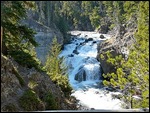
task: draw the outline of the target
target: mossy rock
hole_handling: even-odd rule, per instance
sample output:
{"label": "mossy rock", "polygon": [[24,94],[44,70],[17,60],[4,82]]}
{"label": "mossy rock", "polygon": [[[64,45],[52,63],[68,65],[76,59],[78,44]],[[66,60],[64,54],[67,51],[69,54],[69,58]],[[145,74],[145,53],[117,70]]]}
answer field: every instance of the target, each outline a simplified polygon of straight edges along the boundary
{"label": "mossy rock", "polygon": [[23,95],[19,100],[20,106],[26,111],[34,111],[41,110],[45,110],[45,105],[43,103],[36,94],[33,90],[29,89],[30,90],[25,91]]}

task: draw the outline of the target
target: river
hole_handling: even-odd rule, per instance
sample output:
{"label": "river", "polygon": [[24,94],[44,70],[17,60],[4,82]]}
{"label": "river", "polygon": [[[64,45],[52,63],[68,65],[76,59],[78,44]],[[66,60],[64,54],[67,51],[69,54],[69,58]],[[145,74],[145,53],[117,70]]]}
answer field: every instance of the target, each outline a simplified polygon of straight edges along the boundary
{"label": "river", "polygon": [[107,87],[102,86],[102,81],[100,63],[96,58],[97,54],[97,44],[101,42],[103,40],[109,39],[110,37],[109,35],[105,34],[102,35],[106,38],[101,39],[100,36],[101,34],[95,32],[81,31],[71,31],[72,36],[73,34],[71,43],[64,46],[64,50],[61,52],[60,56],[64,56],[66,65],[68,66],[69,81],[73,89],[72,93],[71,95],[75,97],[78,101],[77,105],[79,109],[123,109],[121,106],[121,101],[118,99],[112,97],[112,95],[117,95],[120,93],[118,92],[114,92],[107,90]]}

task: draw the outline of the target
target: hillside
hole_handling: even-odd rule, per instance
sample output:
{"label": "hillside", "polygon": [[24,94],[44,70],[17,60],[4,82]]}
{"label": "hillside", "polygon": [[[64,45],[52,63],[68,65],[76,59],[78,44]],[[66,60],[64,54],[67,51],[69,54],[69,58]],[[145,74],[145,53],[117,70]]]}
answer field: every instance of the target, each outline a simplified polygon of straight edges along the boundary
{"label": "hillside", "polygon": [[30,68],[23,67],[16,62],[11,58],[8,58],[2,55],[1,58],[1,111],[14,111],[12,112],[19,111],[37,111],[41,110],[58,109],[76,109],[75,105],[64,96],[64,94],[58,86],[52,82],[48,75],[43,72],[40,72],[38,71],[34,68],[28,69]]}

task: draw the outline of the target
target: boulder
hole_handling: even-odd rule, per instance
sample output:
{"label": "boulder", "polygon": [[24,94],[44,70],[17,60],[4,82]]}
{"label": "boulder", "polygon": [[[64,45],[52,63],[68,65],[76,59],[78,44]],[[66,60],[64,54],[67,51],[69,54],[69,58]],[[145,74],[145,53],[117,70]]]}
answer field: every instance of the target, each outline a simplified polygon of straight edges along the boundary
{"label": "boulder", "polygon": [[101,33],[106,34],[109,30],[109,23],[106,23],[106,25],[102,25],[98,30],[100,34]]}
{"label": "boulder", "polygon": [[85,44],[86,43],[89,41],[93,41],[93,38],[89,38],[85,40]]}
{"label": "boulder", "polygon": [[80,33],[75,36],[80,36],[82,34]]}
{"label": "boulder", "polygon": [[93,38],[89,38],[86,40],[90,41],[93,41]]}
{"label": "boulder", "polygon": [[81,68],[77,74],[75,76],[75,80],[79,81],[79,82],[87,80],[86,79],[86,73],[84,69],[85,68]]}
{"label": "boulder", "polygon": [[68,57],[75,57],[73,56],[75,55],[72,54],[68,55]]}
{"label": "boulder", "polygon": [[103,39],[105,38],[104,35],[100,35],[100,38]]}
{"label": "boulder", "polygon": [[93,44],[98,42],[94,41],[93,40]]}
{"label": "boulder", "polygon": [[82,43],[80,43],[79,46],[83,46],[87,43],[84,42]]}
{"label": "boulder", "polygon": [[73,53],[75,54],[79,54],[78,50],[77,52],[77,46],[74,51],[73,49]]}
{"label": "boulder", "polygon": [[[98,56],[97,57],[101,64],[102,69],[104,73],[105,74],[113,72],[115,72],[115,70],[116,70],[112,64],[108,63],[107,62],[108,56],[107,58],[106,52],[109,51],[111,51],[109,52],[113,55],[111,56],[114,57],[118,55],[119,55],[119,50],[117,46],[118,45],[111,45],[104,48],[105,47],[101,45],[100,47],[101,49],[99,52]],[[99,57],[101,54],[104,56],[104,59],[103,59]]]}

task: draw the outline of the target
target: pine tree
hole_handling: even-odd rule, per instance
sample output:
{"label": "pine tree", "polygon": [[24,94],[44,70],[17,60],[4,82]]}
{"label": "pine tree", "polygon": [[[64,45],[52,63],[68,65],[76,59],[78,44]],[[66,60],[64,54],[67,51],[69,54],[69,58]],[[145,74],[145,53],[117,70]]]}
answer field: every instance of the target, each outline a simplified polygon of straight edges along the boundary
{"label": "pine tree", "polygon": [[[145,108],[149,107],[149,7],[148,2],[147,2],[142,1],[138,3],[139,10],[136,10],[138,11],[133,13],[136,13],[138,20],[137,25],[138,23],[138,28],[137,32],[135,32],[134,36],[136,39],[136,43],[134,44],[134,48],[131,49],[127,60],[124,59],[124,58],[116,56],[115,58],[112,58],[110,54],[109,55],[107,51],[108,60],[106,61],[112,64],[116,67],[116,72],[114,73],[109,73],[103,76],[110,79],[109,81],[105,80],[104,81],[103,83],[108,86],[119,88],[123,95],[124,102],[129,105],[130,108]],[[140,101],[135,99],[134,96],[138,96],[140,97]]]}
{"label": "pine tree", "polygon": [[[16,61],[22,65],[26,66],[30,67],[28,68],[34,67],[38,68],[39,64],[39,63],[35,56],[33,56],[30,54],[30,50],[29,46],[38,46],[37,42],[34,39],[35,32],[34,30],[29,28],[26,25],[22,25],[20,22],[21,20],[26,18],[26,10],[29,9],[34,9],[35,7],[35,6],[34,2],[24,1],[4,1],[2,2],[1,3],[1,25],[3,29],[3,44],[6,49],[7,47],[7,54],[13,57]],[[3,47],[2,48],[3,50]]]}
{"label": "pine tree", "polygon": [[58,57],[61,51],[61,45],[57,42],[57,38],[55,36],[54,39],[53,39],[49,55],[47,56],[47,60],[45,65],[44,67],[46,70],[48,74],[52,80],[54,82],[59,86],[60,86],[62,90],[65,94],[67,97],[70,94],[72,89],[70,85],[67,77],[68,77],[67,73],[67,69],[65,65],[64,63],[63,65],[63,58],[60,58]]}
{"label": "pine tree", "polygon": [[24,40],[24,42],[26,42],[30,43],[35,46],[37,46],[37,44],[35,40],[33,39],[35,32],[31,29],[25,26],[26,25],[21,25],[19,22],[20,20],[25,18],[26,16],[26,9],[34,6],[32,2],[28,2],[14,1],[3,1],[1,4],[2,9],[1,14],[1,18],[2,16],[1,22],[3,29],[3,36],[4,40],[3,40],[6,45],[10,51],[10,49],[21,49],[21,46],[23,46],[19,44]]}

